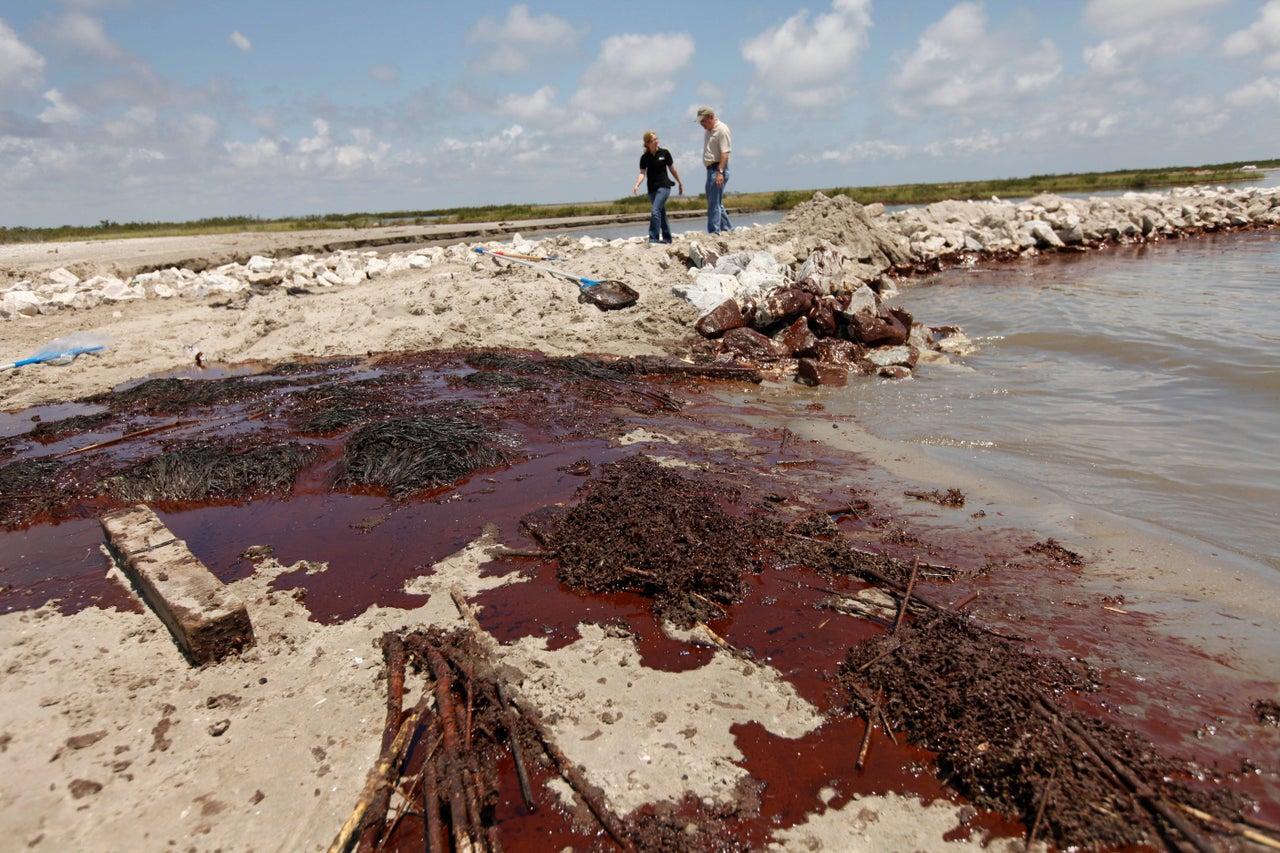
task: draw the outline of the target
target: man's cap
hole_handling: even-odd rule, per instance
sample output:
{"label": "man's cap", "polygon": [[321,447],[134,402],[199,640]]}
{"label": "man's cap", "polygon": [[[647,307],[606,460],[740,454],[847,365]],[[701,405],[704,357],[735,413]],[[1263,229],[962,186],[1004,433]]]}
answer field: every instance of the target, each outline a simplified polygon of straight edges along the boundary
{"label": "man's cap", "polygon": [[712,108],[708,106],[702,106],[697,111],[698,120],[700,121],[704,118],[714,116],[714,112]]}

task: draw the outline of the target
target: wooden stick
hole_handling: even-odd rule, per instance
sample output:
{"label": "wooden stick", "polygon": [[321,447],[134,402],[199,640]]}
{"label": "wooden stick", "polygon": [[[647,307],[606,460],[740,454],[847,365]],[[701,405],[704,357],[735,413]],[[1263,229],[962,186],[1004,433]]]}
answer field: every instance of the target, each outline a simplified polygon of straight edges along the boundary
{"label": "wooden stick", "polygon": [[67,456],[79,454],[106,447],[134,438],[165,430],[171,429],[188,425],[195,421],[177,421],[172,423],[150,427],[122,435],[116,438],[56,454],[51,458],[62,458]]}
{"label": "wooden stick", "polygon": [[1188,805],[1180,803],[1175,803],[1176,806],[1192,816],[1208,824],[1217,830],[1236,835],[1273,850],[1280,850],[1280,842],[1259,832],[1250,829],[1237,827],[1228,822]]}
{"label": "wooden stick", "polygon": [[517,709],[534,730],[548,755],[556,765],[561,776],[570,785],[617,844],[627,851],[635,851],[635,846],[627,836],[625,828],[597,795],[594,788],[587,782],[580,769],[570,761],[554,742],[543,728],[540,721],[521,705],[516,705]]}
{"label": "wooden stick", "polygon": [[903,643],[897,643],[866,662],[859,666],[857,671],[861,672],[864,671],[874,664],[879,662],[884,659],[889,657],[901,649]]}
{"label": "wooden stick", "polygon": [[512,548],[505,546],[497,546],[489,551],[490,555],[494,557],[515,557],[545,559],[552,556],[550,553],[539,549],[522,549]]}
{"label": "wooden stick", "polygon": [[424,780],[423,793],[424,827],[424,846],[427,851],[437,851],[444,853],[448,850],[448,837],[443,825],[437,782],[433,763],[429,762],[423,768]]}
{"label": "wooden stick", "polygon": [[1041,696],[1037,700],[1053,715],[1061,719],[1069,731],[1074,734],[1103,765],[1117,776],[1140,800],[1149,810],[1163,818],[1180,832],[1195,849],[1201,853],[1215,853],[1214,848],[1179,814],[1171,809],[1163,799],[1140,779],[1118,758],[1110,753],[1075,720],[1057,714],[1056,710]]}
{"label": "wooden stick", "polygon": [[532,787],[528,774],[519,737],[518,727],[519,719],[507,698],[501,684],[495,683],[495,689],[511,735],[510,745],[525,806],[532,812],[537,811],[537,805],[533,795]]}
{"label": "wooden stick", "polygon": [[860,745],[858,755],[855,764],[855,770],[861,771],[864,766],[866,757],[868,753],[871,738],[873,723],[872,717],[869,712],[866,718],[866,725]]}
{"label": "wooden stick", "polygon": [[901,604],[897,617],[892,630],[895,634],[900,627],[905,617],[908,610],[912,593],[916,580],[919,568],[919,557],[917,556],[914,561],[911,574]]}
{"label": "wooden stick", "polygon": [[695,624],[703,630],[716,646],[723,650],[732,654],[737,654],[736,649],[707,625],[700,621]]}
{"label": "wooden stick", "polygon": [[[388,691],[385,721],[381,748],[384,754],[394,740],[399,728],[402,711],[405,671],[405,650],[403,640],[398,633],[388,632],[382,636],[382,647],[387,666]],[[389,807],[392,786],[388,784],[380,787],[370,805],[369,818],[362,822],[357,848],[360,853],[371,853],[376,847],[385,825],[385,816]]]}
{"label": "wooden stick", "polygon": [[388,690],[386,716],[382,749],[387,748],[397,732],[402,711],[406,662],[403,638],[398,633],[388,632],[382,638],[383,654],[387,664]]}
{"label": "wooden stick", "polygon": [[484,632],[479,623],[478,620],[469,604],[456,585],[452,585],[450,588],[451,597],[460,613],[475,633],[484,637]]}
{"label": "wooden stick", "polygon": [[457,726],[457,717],[452,698],[452,678],[448,665],[438,650],[428,645],[426,650],[428,663],[435,680],[437,716],[441,724],[445,757],[445,775],[444,784],[450,808],[453,838],[456,850],[471,850],[475,846],[468,830],[467,803],[460,776],[461,756]]}
{"label": "wooden stick", "polygon": [[[434,754],[439,742],[437,738],[436,744],[432,746],[422,764],[421,768],[411,781],[407,790],[401,790],[402,801],[397,808],[395,815],[388,824],[383,836],[386,840],[393,837],[404,815],[413,811],[413,805],[418,796],[420,787],[424,782],[425,771],[431,767],[430,755]],[[425,821],[425,813],[422,814]]]}
{"label": "wooden stick", "polygon": [[[494,685],[508,728],[511,733],[510,747],[515,764],[523,800],[525,805],[531,812],[536,811],[537,807],[528,773],[522,746],[519,741],[518,730],[519,720],[505,694],[502,684],[495,679]],[[450,593],[455,605],[473,631],[473,636],[479,639],[486,636],[469,604],[456,586],[450,586]]]}
{"label": "wooden stick", "polygon": [[398,773],[421,717],[426,710],[428,696],[424,691],[424,696],[404,719],[389,749],[383,752],[378,761],[370,771],[352,814],[343,825],[329,849],[329,853],[340,853],[347,850],[355,835],[356,829],[362,822],[380,788],[391,783],[393,773]]}
{"label": "wooden stick", "polygon": [[1042,794],[1032,825],[1029,829],[1025,847],[1029,851],[1034,843],[1045,809],[1050,798],[1056,781],[1056,772],[1057,768],[1054,768]]}
{"label": "wooden stick", "polygon": [[881,722],[882,729],[894,745],[898,745],[897,739],[884,712],[882,704],[876,704],[876,713]]}

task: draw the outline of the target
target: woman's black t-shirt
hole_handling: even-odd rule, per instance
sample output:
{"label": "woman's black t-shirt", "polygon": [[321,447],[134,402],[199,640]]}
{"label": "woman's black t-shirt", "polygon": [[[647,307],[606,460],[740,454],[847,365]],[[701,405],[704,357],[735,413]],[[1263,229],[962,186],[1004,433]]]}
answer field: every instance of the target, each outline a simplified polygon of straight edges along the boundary
{"label": "woman's black t-shirt", "polygon": [[646,173],[648,193],[652,193],[662,187],[671,187],[675,185],[668,175],[668,167],[673,165],[673,157],[667,149],[659,147],[652,153],[646,150],[640,159],[639,168]]}

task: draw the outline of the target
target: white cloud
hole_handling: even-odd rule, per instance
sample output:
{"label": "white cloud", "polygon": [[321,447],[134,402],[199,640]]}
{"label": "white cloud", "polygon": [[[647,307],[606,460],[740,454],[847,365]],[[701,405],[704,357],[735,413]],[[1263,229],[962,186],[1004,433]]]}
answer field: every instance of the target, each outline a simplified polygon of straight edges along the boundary
{"label": "white cloud", "polygon": [[1086,24],[1100,32],[1127,32],[1158,25],[1171,19],[1206,11],[1229,2],[1229,0],[1089,0],[1082,15]]}
{"label": "white cloud", "polygon": [[1248,27],[1230,34],[1224,42],[1223,49],[1228,56],[1236,57],[1280,49],[1280,0],[1269,0],[1260,11],[1257,20]]}
{"label": "white cloud", "polygon": [[10,188],[31,181],[42,183],[51,178],[58,178],[71,173],[82,160],[82,153],[78,147],[69,141],[51,142],[47,140],[25,139],[9,136],[0,136],[0,157],[6,164],[6,169],[0,171],[0,187]]}
{"label": "white cloud", "polygon": [[147,106],[135,106],[126,111],[121,117],[103,123],[102,128],[107,135],[114,139],[129,139],[141,135],[150,135],[157,121],[157,113],[155,109]]}
{"label": "white cloud", "polygon": [[1111,112],[1100,111],[1089,114],[1077,114],[1067,122],[1068,132],[1073,136],[1085,139],[1103,139],[1114,135],[1122,122],[1120,116]]}
{"label": "white cloud", "polygon": [[1082,53],[1086,66],[1096,74],[1104,76],[1114,76],[1128,71],[1131,57],[1145,52],[1151,48],[1155,35],[1149,31],[1130,34],[1119,38],[1105,40],[1094,46],[1084,48]]}
{"label": "white cloud", "polygon": [[1268,77],[1259,77],[1250,83],[1227,94],[1226,101],[1231,105],[1237,107],[1254,107],[1262,104],[1273,103],[1280,103],[1280,79]]}
{"label": "white cloud", "polygon": [[223,149],[230,165],[237,169],[261,174],[266,173],[304,174],[315,178],[330,179],[351,177],[374,171],[387,160],[391,147],[389,143],[377,141],[372,131],[364,128],[354,128],[349,133],[351,141],[343,143],[335,139],[329,121],[316,118],[312,123],[314,134],[292,143],[288,138],[276,139],[264,137],[248,142],[235,141],[224,143]]}
{"label": "white cloud", "polygon": [[482,47],[484,53],[473,63],[478,70],[507,74],[514,74],[531,70],[539,59],[559,54],[576,53],[578,42],[582,34],[564,19],[548,13],[531,17],[528,4],[518,4],[511,7],[504,21],[499,22],[487,17],[480,20],[466,37],[466,45]]}
{"label": "white cloud", "polygon": [[72,53],[83,58],[95,59],[120,64],[131,64],[132,60],[129,54],[124,50],[108,35],[99,19],[84,13],[72,11],[67,13],[54,21],[49,31],[50,38]]}
{"label": "white cloud", "polygon": [[235,30],[230,34],[230,39],[237,49],[246,54],[251,52],[253,48],[250,39],[237,30]]}
{"label": "white cloud", "polygon": [[1085,24],[1105,36],[1098,44],[1083,48],[1082,54],[1085,64],[1094,75],[1102,77],[1140,76],[1150,74],[1152,61],[1168,57],[1195,57],[1212,38],[1211,29],[1203,21],[1208,12],[1230,0],[1163,0],[1145,3],[1132,0],[1090,0],[1081,16]]}
{"label": "white cloud", "polygon": [[567,112],[565,107],[556,103],[557,89],[551,86],[543,86],[531,94],[511,94],[499,99],[496,105],[497,112],[504,116],[526,124],[558,124],[566,118]]}
{"label": "white cloud", "polygon": [[494,164],[504,165],[527,164],[535,162],[549,153],[546,147],[539,144],[534,135],[527,132],[523,126],[516,124],[505,128],[487,137],[469,140],[447,137],[441,144],[442,149],[453,156],[455,160],[463,169],[474,172],[493,169]]}
{"label": "white cloud", "polygon": [[997,153],[1005,148],[1007,140],[986,129],[984,129],[975,135],[947,139],[925,145],[923,149],[925,153],[935,157],[947,158],[977,154],[992,154]]}
{"label": "white cloud", "polygon": [[914,51],[901,60],[899,72],[892,81],[900,97],[894,107],[907,115],[921,110],[966,113],[1004,112],[1008,110],[1011,100],[1034,95],[1049,89],[1062,76],[1061,53],[1049,39],[1035,40],[1013,29],[990,30],[984,4],[977,2],[963,2],[954,6],[938,21],[926,28],[919,38]]}
{"label": "white cloud", "polygon": [[38,86],[43,78],[45,59],[36,51],[23,42],[14,30],[10,28],[4,20],[0,18],[0,95],[7,90],[16,90]]}
{"label": "white cloud", "polygon": [[400,72],[399,68],[393,65],[385,64],[376,64],[370,67],[369,72],[370,78],[377,82],[387,84],[394,84],[400,81]]}
{"label": "white cloud", "polygon": [[44,98],[51,104],[38,115],[39,120],[47,124],[72,123],[79,121],[83,116],[83,111],[74,105],[67,102],[62,94],[58,89],[54,88],[44,92]]}
{"label": "white cloud", "polygon": [[810,10],[802,10],[782,23],[746,41],[742,48],[742,56],[756,67],[752,85],[756,96],[770,99],[775,97],[794,107],[811,108],[833,101],[844,101],[849,96],[852,79],[851,69],[855,67],[868,41],[868,33],[872,25],[870,0],[834,0],[830,12],[819,15],[810,22]]}
{"label": "white cloud", "polygon": [[1179,97],[1171,104],[1170,113],[1175,122],[1174,131],[1179,137],[1193,137],[1206,136],[1219,130],[1227,124],[1230,117],[1229,112],[1222,108],[1217,98],[1202,96]]}
{"label": "white cloud", "polygon": [[275,140],[265,138],[247,142],[227,142],[224,147],[229,161],[234,168],[250,172],[259,172],[267,170],[279,162],[281,155],[281,148]]}
{"label": "white cloud", "polygon": [[188,150],[201,150],[211,147],[220,138],[222,130],[220,122],[212,116],[200,113],[191,113],[180,118],[172,123],[172,129],[183,147]]}
{"label": "white cloud", "polygon": [[687,34],[629,35],[606,38],[597,59],[582,73],[580,87],[570,100],[571,105],[579,110],[597,115],[613,115],[650,109],[675,92],[677,76],[691,65],[694,49],[694,39]]}
{"label": "white cloud", "polygon": [[902,160],[910,153],[910,148],[902,143],[886,140],[862,140],[852,142],[840,148],[827,149],[813,153],[801,153],[793,155],[789,162],[799,165],[828,164],[846,165],[851,163],[885,159]]}

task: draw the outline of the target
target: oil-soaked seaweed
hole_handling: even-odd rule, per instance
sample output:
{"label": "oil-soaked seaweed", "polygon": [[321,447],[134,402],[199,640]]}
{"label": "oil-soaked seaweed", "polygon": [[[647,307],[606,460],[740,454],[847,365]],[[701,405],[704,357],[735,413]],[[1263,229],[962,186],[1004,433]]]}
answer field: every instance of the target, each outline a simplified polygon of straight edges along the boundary
{"label": "oil-soaked seaweed", "polygon": [[340,487],[371,486],[386,488],[391,496],[398,499],[416,492],[455,483],[477,470],[499,467],[508,461],[501,445],[510,441],[470,418],[442,412],[417,417],[391,420],[368,425],[357,430],[345,446],[336,485]]}
{"label": "oil-soaked seaweed", "polygon": [[301,362],[295,361],[278,363],[264,373],[264,375],[279,376],[297,376],[320,373],[331,374],[335,371],[355,366],[359,362],[352,358],[321,361],[309,361]]}
{"label": "oil-soaked seaweed", "polygon": [[803,565],[828,575],[850,575],[876,579],[886,578],[904,586],[909,581],[913,563],[885,554],[872,553],[851,547],[828,512],[815,511],[802,516],[787,527],[778,538],[777,547],[780,559],[791,564]]}
{"label": "oil-soaked seaweed", "polygon": [[501,391],[527,391],[544,390],[549,387],[546,383],[523,376],[515,375],[499,370],[483,370],[466,375],[461,381],[468,387]]}
{"label": "oil-soaked seaweed", "polygon": [[99,412],[94,414],[78,415],[58,420],[38,423],[29,434],[31,438],[42,443],[50,443],[97,429],[113,419],[114,415],[109,412]]}
{"label": "oil-soaked seaweed", "polygon": [[163,453],[110,476],[103,483],[104,491],[123,501],[192,501],[216,498],[231,499],[289,490],[299,470],[313,457],[311,451],[294,443],[275,444],[244,450],[221,441],[202,441]]}
{"label": "oil-soaked seaweed", "polygon": [[387,400],[385,395],[360,383],[328,383],[293,392],[287,396],[295,407],[289,415],[299,433],[305,435],[328,435],[384,416],[391,411],[393,404]]}
{"label": "oil-soaked seaweed", "polygon": [[55,460],[43,458],[19,460],[0,467],[0,525],[11,527],[23,524],[65,502],[74,489],[64,481],[66,466]]}
{"label": "oil-soaked seaweed", "polygon": [[743,592],[743,575],[760,567],[753,548],[756,537],[753,526],[726,513],[716,502],[720,495],[714,487],[663,468],[647,455],[636,455],[604,467],[598,476],[577,490],[578,504],[566,514],[554,533],[560,577],[566,584],[596,592],[637,588],[653,597],[655,611],[665,618],[685,626],[723,614],[722,606],[738,599]]}
{"label": "oil-soaked seaweed", "polygon": [[907,732],[912,743],[935,752],[941,778],[979,806],[1022,819],[1030,827],[1041,809],[1040,837],[1062,846],[1117,848],[1158,842],[1164,828],[1071,731],[1083,731],[1168,798],[1216,814],[1239,813],[1244,801],[1222,789],[1208,794],[1186,784],[1198,771],[1188,763],[1164,755],[1138,735],[1057,705],[1050,697],[1092,688],[1093,674],[1056,659],[1029,651],[946,612],[933,614],[850,649],[839,673],[855,711],[872,718],[866,697],[880,695],[879,706],[893,729]]}
{"label": "oil-soaked seaweed", "polygon": [[626,373],[615,369],[599,360],[581,356],[534,358],[507,352],[487,351],[468,353],[465,357],[466,364],[481,370],[498,370],[507,372],[546,375],[568,375],[612,383],[631,383],[635,380]]}
{"label": "oil-soaked seaweed", "polygon": [[286,380],[254,380],[243,377],[203,380],[180,379],[171,377],[150,380],[128,389],[101,394],[86,398],[87,402],[107,404],[113,411],[127,410],[157,415],[166,414],[179,414],[196,407],[223,406],[262,396],[267,390],[289,384]]}

